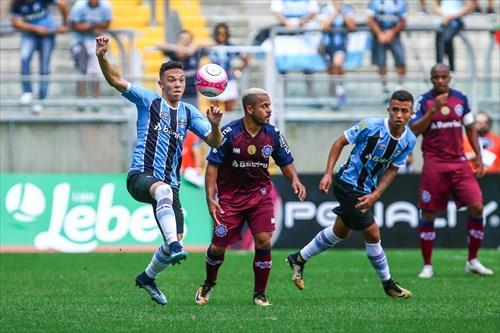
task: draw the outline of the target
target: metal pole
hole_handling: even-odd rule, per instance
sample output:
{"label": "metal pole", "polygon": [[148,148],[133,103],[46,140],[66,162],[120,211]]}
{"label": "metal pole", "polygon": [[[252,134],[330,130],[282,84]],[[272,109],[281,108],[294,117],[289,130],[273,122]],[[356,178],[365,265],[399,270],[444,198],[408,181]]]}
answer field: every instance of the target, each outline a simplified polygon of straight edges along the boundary
{"label": "metal pole", "polygon": [[167,35],[168,37],[168,25],[167,25],[170,13],[169,4],[169,0],[164,0],[164,21],[163,25],[164,29],[164,36],[165,42],[168,42]]}
{"label": "metal pole", "polygon": [[150,15],[150,26],[156,26],[158,25],[157,21],[156,12],[156,0],[149,0],[151,10]]}

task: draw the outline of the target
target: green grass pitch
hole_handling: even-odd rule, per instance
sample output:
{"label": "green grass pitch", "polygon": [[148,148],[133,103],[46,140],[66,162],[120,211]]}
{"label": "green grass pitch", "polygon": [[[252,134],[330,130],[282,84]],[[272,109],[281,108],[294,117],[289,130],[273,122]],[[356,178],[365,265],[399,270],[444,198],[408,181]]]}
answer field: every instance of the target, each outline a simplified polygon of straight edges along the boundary
{"label": "green grass pitch", "polygon": [[0,254],[0,332],[250,332],[397,332],[500,333],[500,252],[493,250],[481,250],[480,257],[483,263],[495,271],[494,277],[482,277],[464,273],[466,250],[436,249],[434,253],[435,278],[425,281],[416,277],[421,267],[420,251],[386,249],[392,274],[396,281],[413,292],[413,297],[407,300],[395,300],[384,295],[380,282],[362,250],[332,250],[312,259],[305,269],[305,291],[298,291],[292,283],[290,271],[284,260],[289,251],[273,251],[273,267],[267,292],[273,306],[261,309],[252,304],[253,275],[252,266],[253,253],[228,252],[226,260],[219,273],[219,280],[209,304],[203,307],[194,304],[194,294],[204,275],[204,253],[191,253],[187,261],[164,272],[158,279],[158,285],[166,294],[170,304],[162,307],[153,303],[145,292],[134,287],[134,276],[145,267],[152,255],[144,253],[124,253],[72,255],[68,254]]}

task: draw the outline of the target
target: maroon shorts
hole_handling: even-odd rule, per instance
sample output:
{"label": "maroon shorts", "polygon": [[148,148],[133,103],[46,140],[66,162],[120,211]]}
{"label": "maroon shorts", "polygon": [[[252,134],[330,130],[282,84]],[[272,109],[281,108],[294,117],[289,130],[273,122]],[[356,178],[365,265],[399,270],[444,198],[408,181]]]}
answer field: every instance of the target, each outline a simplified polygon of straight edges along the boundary
{"label": "maroon shorts", "polygon": [[226,247],[240,240],[241,240],[241,229],[246,221],[253,235],[262,232],[269,232],[275,230],[274,217],[274,209],[271,195],[269,192],[263,195],[261,193],[249,195],[248,200],[234,200],[238,202],[245,202],[245,204],[235,207],[232,202],[220,201],[219,203],[224,211],[224,215],[217,212],[216,216],[219,224],[214,223],[214,227],[212,239],[212,244],[222,247]]}
{"label": "maroon shorts", "polygon": [[461,162],[438,162],[426,158],[423,168],[420,180],[419,197],[418,207],[425,211],[437,211],[446,209],[450,195],[453,195],[457,207],[480,203],[483,201],[482,194],[476,177],[467,161]]}

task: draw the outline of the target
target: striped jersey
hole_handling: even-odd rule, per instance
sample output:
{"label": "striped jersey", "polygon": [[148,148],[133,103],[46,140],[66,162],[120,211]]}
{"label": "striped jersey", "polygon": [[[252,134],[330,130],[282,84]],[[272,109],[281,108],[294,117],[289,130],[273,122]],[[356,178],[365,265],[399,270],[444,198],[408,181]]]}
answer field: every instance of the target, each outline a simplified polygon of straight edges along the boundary
{"label": "striped jersey", "polygon": [[365,193],[370,193],[374,191],[378,183],[379,176],[385,172],[391,164],[400,168],[405,166],[406,159],[413,149],[416,142],[416,138],[412,131],[407,127],[402,135],[398,139],[391,135],[388,123],[388,118],[367,118],[345,131],[344,134],[348,142],[355,145],[350,154],[349,158],[339,169],[336,175],[337,178],[351,186],[357,191]]}
{"label": "striped jersey", "polygon": [[183,142],[188,129],[205,141],[211,130],[211,125],[196,107],[188,103],[180,102],[178,108],[176,109],[167,104],[166,100],[153,91],[136,85],[129,85],[128,89],[122,95],[136,105],[138,111],[137,128],[137,138],[130,170],[145,172],[163,181],[172,187],[178,189],[180,185],[180,168],[182,160],[182,154]]}
{"label": "striped jersey", "polygon": [[[430,158],[441,161],[466,161],[463,148],[463,127],[472,124],[474,120],[467,98],[464,94],[454,89],[450,89],[446,103],[432,115],[431,122],[427,130],[423,132],[422,149],[424,158]],[[410,122],[410,124],[422,118],[427,111],[429,113],[434,104],[435,97],[431,90],[418,98],[415,104],[415,113]]]}
{"label": "striped jersey", "polygon": [[217,187],[219,199],[234,201],[240,198],[251,196],[263,191],[267,192],[271,191],[271,179],[268,171],[270,156],[280,168],[293,163],[293,158],[286,140],[276,127],[268,124],[263,126],[257,135],[251,136],[245,129],[242,118],[231,122],[222,128],[222,145],[216,149],[212,149],[207,159],[211,164],[218,165]]}

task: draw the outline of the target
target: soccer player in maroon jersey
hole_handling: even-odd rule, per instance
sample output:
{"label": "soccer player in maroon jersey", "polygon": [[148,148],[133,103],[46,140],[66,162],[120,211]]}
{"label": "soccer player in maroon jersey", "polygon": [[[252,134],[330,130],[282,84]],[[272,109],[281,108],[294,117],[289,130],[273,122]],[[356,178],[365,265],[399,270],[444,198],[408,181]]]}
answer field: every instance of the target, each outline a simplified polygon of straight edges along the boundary
{"label": "soccer player in maroon jersey", "polygon": [[243,224],[247,223],[253,235],[255,243],[255,252],[253,267],[255,280],[253,299],[254,305],[265,306],[271,305],[265,293],[272,264],[271,255],[271,240],[274,229],[274,210],[271,193],[271,181],[268,169],[270,156],[272,157],[283,173],[291,182],[291,187],[301,201],[305,198],[306,191],[297,174],[289,147],[284,137],[276,127],[269,124],[272,111],[270,97],[264,89],[252,88],[245,91],[242,98],[244,117],[229,123],[222,130],[222,146],[211,151],[207,159],[208,163],[206,174],[206,194],[209,211],[214,221],[212,241],[206,253],[206,279],[196,292],[195,300],[198,305],[207,304],[216,282],[218,271],[224,260],[224,255],[227,247],[241,238],[240,232]]}
{"label": "soccer player in maroon jersey", "polygon": [[[420,183],[418,205],[421,210],[420,229],[420,241],[424,264],[423,271],[419,274],[419,278],[430,278],[434,275],[431,260],[433,244],[435,237],[434,221],[438,212],[447,208],[448,199],[452,193],[458,207],[467,206],[469,216],[467,225],[468,239],[468,259],[465,266],[465,271],[483,275],[492,275],[493,271],[483,266],[477,258],[477,254],[483,237],[483,197],[477,180],[464,154],[463,148],[462,127],[465,127],[466,134],[477,157],[481,155],[473,115],[470,109],[467,97],[462,93],[449,87],[451,79],[449,67],[443,64],[436,64],[431,71],[431,81],[433,85],[433,89],[419,97],[416,104],[416,111],[415,116],[411,123],[411,127],[416,135],[423,134],[422,147],[424,162]],[[481,158],[476,158],[476,175],[481,177],[484,173],[484,167]]]}

